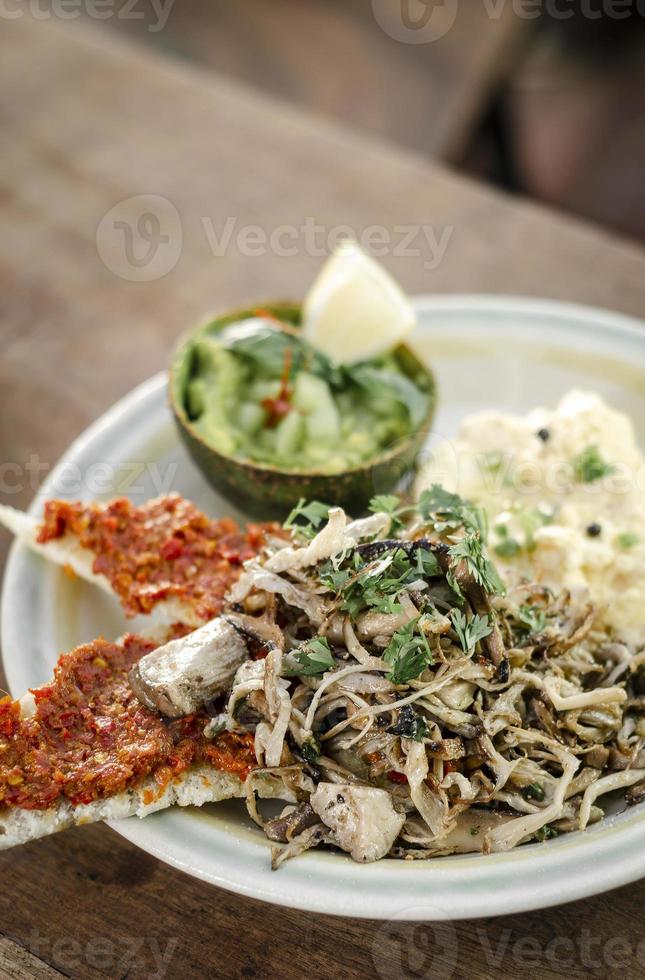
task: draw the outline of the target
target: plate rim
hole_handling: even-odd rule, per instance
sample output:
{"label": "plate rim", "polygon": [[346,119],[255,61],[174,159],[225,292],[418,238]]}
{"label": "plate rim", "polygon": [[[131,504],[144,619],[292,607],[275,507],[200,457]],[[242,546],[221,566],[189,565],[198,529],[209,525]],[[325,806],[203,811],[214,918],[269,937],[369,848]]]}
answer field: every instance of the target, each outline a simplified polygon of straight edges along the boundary
{"label": "plate rim", "polygon": [[[188,854],[190,836],[168,841],[168,829],[184,816],[177,809],[141,821],[136,818],[108,824],[123,837],[160,860],[192,876],[247,897],[299,910],[369,919],[439,921],[524,912],[584,898],[645,877],[645,815],[634,810],[622,820],[611,817],[582,834],[569,834],[545,844],[532,844],[510,852],[491,855],[461,855],[430,862],[383,861],[373,865],[356,865],[343,855],[312,853],[274,873],[268,869],[267,848],[233,837],[214,823],[208,832],[214,839],[213,852],[220,857],[219,871],[198,865],[199,852]],[[419,313],[512,314],[530,319],[539,316],[571,322],[572,329],[595,325],[601,332],[620,333],[645,346],[645,320],[599,307],[544,298],[482,293],[452,293],[411,297]],[[139,405],[159,397],[166,384],[166,373],[161,371],[142,383],[116,402],[72,441],[39,489],[28,510],[35,514],[62,469]],[[3,582],[0,615],[3,667],[12,690],[12,658],[7,651],[17,633],[12,617],[13,583],[25,547],[15,540],[9,552]],[[362,878],[371,906],[357,907],[353,891]],[[225,854],[235,839],[241,864]],[[517,881],[529,872],[530,888]],[[428,889],[435,897],[431,904],[424,899]]]}

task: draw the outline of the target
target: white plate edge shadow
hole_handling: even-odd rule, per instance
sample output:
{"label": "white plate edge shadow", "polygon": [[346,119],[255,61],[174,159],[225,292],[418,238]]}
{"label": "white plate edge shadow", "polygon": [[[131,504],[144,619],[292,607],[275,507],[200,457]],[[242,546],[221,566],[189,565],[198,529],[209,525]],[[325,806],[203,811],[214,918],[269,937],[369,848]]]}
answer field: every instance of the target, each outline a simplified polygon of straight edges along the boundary
{"label": "white plate edge shadow", "polygon": [[[304,910],[362,918],[428,920],[472,918],[526,911],[579,899],[633,881],[645,875],[645,814],[638,809],[609,819],[586,832],[567,835],[545,844],[529,845],[504,854],[449,857],[425,862],[384,861],[374,865],[357,865],[342,855],[312,852],[274,872],[270,871],[268,849],[263,841],[245,832],[233,834],[214,821],[187,819],[189,815],[176,810],[140,821],[136,818],[109,824],[122,836],[164,862],[201,879],[252,898]],[[538,317],[568,323],[574,331],[584,326],[634,342],[645,350],[644,324],[634,318],[595,308],[551,300],[481,294],[414,297],[415,306],[421,315],[447,314],[513,316],[519,321]],[[161,373],[143,383],[119,401],[75,439],[41,487],[31,509],[36,511],[64,465],[87,450],[132,411],[165,396],[165,375]],[[22,625],[16,595],[23,562],[34,560],[19,543],[13,543],[4,575],[1,616],[4,664],[10,687],[15,691]],[[366,900],[357,908],[356,889],[361,890]],[[433,901],[425,899],[429,890]]]}

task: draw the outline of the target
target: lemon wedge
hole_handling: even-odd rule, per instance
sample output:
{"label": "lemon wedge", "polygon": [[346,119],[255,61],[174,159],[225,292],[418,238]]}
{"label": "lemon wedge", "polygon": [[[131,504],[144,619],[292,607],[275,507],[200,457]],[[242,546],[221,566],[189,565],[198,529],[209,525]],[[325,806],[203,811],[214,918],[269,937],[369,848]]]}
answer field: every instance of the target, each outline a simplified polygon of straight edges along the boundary
{"label": "lemon wedge", "polygon": [[353,241],[342,241],[326,262],[305,300],[303,307],[303,334],[305,339],[337,363],[349,363],[371,358],[386,352],[403,340],[415,326],[416,316],[411,303],[391,276]]}

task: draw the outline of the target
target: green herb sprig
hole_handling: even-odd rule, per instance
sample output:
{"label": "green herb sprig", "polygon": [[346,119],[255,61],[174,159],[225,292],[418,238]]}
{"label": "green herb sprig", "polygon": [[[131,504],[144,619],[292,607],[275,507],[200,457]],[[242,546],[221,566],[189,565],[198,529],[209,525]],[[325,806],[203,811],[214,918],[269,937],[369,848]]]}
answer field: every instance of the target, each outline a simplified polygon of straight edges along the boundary
{"label": "green herb sprig", "polygon": [[328,641],[325,637],[314,637],[300,644],[290,655],[297,663],[298,667],[283,669],[283,676],[287,677],[294,676],[311,676],[322,675],[335,666],[335,662]]}
{"label": "green herb sprig", "polygon": [[362,612],[368,610],[389,614],[402,612],[398,597],[420,578],[425,580],[442,574],[436,558],[429,549],[420,547],[410,551],[394,547],[389,553],[372,560],[365,560],[357,550],[337,568],[329,560],[322,565],[319,572],[319,580],[328,590],[336,594],[341,601],[341,608],[355,618]]}
{"label": "green herb sprig", "polygon": [[[481,536],[478,532],[472,531],[466,533],[462,539],[450,548],[450,556],[454,562],[465,561],[469,572],[478,584],[489,594],[503,594],[506,589],[497,571],[491,561],[484,554]],[[462,590],[455,577],[454,571],[450,570],[447,576],[447,580],[458,596],[462,596]]]}
{"label": "green herb sprig", "polygon": [[574,475],[577,482],[587,483],[591,483],[615,472],[615,466],[605,461],[601,455],[597,445],[591,445],[586,448],[572,460],[574,471]]}
{"label": "green herb sprig", "polygon": [[372,513],[384,513],[388,515],[390,519],[390,533],[392,534],[403,528],[404,524],[402,517],[417,510],[415,506],[403,506],[399,496],[383,494],[374,496],[370,501],[368,510]]}
{"label": "green herb sprig", "polygon": [[390,672],[386,675],[389,680],[396,685],[406,684],[410,681],[419,677],[426,668],[434,663],[434,658],[423,630],[423,615],[405,625],[394,633],[383,655],[383,660],[390,665]]}
{"label": "green herb sprig", "polygon": [[437,484],[433,484],[430,488],[423,491],[418,501],[417,508],[422,520],[431,525],[440,534],[447,530],[455,530],[462,527],[467,531],[478,532],[483,542],[487,540],[488,528],[485,512],[465,501],[457,494],[447,491]]}
{"label": "green herb sprig", "polygon": [[307,763],[314,765],[318,762],[322,753],[321,744],[315,735],[311,734],[304,739],[300,749],[302,756]]}
{"label": "green herb sprig", "polygon": [[530,635],[538,634],[544,631],[547,626],[547,617],[545,611],[533,605],[527,604],[520,606],[517,614],[517,618],[521,624],[527,628]]}
{"label": "green herb sprig", "polygon": [[457,609],[452,609],[450,616],[461,646],[465,653],[469,653],[475,648],[476,644],[492,633],[493,629],[488,616],[475,615],[469,622],[464,613]]}
{"label": "green herb sprig", "polygon": [[628,550],[634,547],[639,543],[640,539],[638,535],[632,532],[625,532],[617,535],[617,542],[620,547],[626,550]]}
{"label": "green herb sprig", "polygon": [[284,530],[290,530],[308,539],[312,539],[327,521],[331,505],[316,500],[307,502],[305,498],[301,498],[298,503],[292,510],[283,524]]}

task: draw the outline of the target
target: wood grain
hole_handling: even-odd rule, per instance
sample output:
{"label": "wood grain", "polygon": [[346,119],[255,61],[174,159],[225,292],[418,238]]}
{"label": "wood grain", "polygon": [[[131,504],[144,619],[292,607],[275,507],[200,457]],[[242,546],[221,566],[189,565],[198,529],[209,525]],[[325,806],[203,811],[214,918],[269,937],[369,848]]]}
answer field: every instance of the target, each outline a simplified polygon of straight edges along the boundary
{"label": "wood grain", "polygon": [[[158,22],[152,6],[146,7],[146,17],[137,20],[117,17],[105,21],[105,27],[184,59],[197,62],[260,90],[362,131],[444,160],[460,157],[494,91],[508,75],[536,21],[516,16],[512,4],[499,5],[492,17],[483,3],[435,4],[429,29],[435,24],[436,40],[413,44],[402,43],[395,29],[393,37],[378,23],[370,0],[240,0],[233,5],[227,0],[184,0],[173,8],[162,30],[150,30]],[[422,25],[429,4],[410,5]],[[393,6],[392,23],[397,28],[396,1]]]}
{"label": "wood grain", "polygon": [[65,975],[49,967],[41,960],[22,947],[3,937],[0,937],[0,977],[10,977],[14,980],[55,980]]}
{"label": "wood grain", "polygon": [[[4,137],[0,165],[0,297],[1,363],[0,460],[4,502],[24,504],[33,494],[27,465],[50,465],[76,434],[118,397],[166,363],[175,335],[211,307],[225,308],[249,299],[301,295],[322,260],[299,237],[294,255],[248,255],[238,242],[214,257],[203,232],[203,217],[219,230],[229,218],[269,233],[282,224],[298,228],[309,218],[329,229],[344,224],[359,233],[372,224],[400,237],[397,226],[450,231],[446,252],[433,269],[431,249],[419,231],[417,255],[386,254],[382,260],[411,292],[492,291],[553,296],[642,314],[645,306],[645,256],[642,251],[584,225],[494,193],[407,154],[310,119],[220,79],[168,63],[73,24],[23,19],[4,22],[0,39],[0,123]],[[193,977],[286,978],[470,976],[643,976],[645,948],[640,948],[645,885],[630,886],[595,899],[533,914],[435,927],[339,920],[272,908],[214,889],[161,865],[103,827],[89,827],[32,844],[0,856],[0,956],[0,975],[19,976],[34,962],[12,946],[69,977]],[[95,234],[104,214],[118,202],[137,194],[159,194],[176,206],[183,228],[183,247],[176,266],[162,278],[142,283],[119,278],[98,257]]]}

